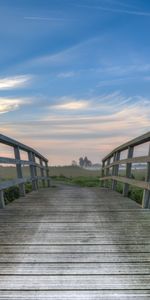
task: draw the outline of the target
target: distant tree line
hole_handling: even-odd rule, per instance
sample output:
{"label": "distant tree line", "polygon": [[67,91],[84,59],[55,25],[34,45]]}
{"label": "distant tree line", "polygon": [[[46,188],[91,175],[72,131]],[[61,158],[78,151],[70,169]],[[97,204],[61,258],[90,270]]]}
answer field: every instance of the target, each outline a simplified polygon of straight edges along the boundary
{"label": "distant tree line", "polygon": [[91,167],[92,165],[92,163],[87,157],[86,155],[84,158],[82,157],[79,158],[79,165],[82,167]]}

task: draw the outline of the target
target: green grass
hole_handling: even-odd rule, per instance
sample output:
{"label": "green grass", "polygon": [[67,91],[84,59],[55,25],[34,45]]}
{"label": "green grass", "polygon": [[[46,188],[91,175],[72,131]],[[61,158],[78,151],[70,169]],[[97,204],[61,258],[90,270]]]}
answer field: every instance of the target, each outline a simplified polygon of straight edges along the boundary
{"label": "green grass", "polygon": [[60,166],[56,167],[49,167],[50,177],[56,176],[58,177],[63,176],[67,178],[84,177],[96,177],[101,175],[101,171],[100,170],[96,171],[84,169],[79,167],[79,166]]}
{"label": "green grass", "polygon": [[[18,198],[19,198],[20,194],[19,196],[19,187],[17,186],[13,186],[15,187],[11,187],[7,189],[5,189],[4,194],[4,200],[7,205],[8,203],[13,201]],[[25,189],[26,193],[28,193],[32,191],[32,187],[31,183],[26,183],[25,185]]]}
{"label": "green grass", "polygon": [[130,187],[129,190],[128,197],[135,201],[139,204],[142,205],[143,191],[143,189],[135,187]]}
{"label": "green grass", "polygon": [[[139,204],[142,205],[143,191],[143,189],[137,187],[131,186],[129,188],[128,197],[135,201]],[[122,194],[123,190],[123,183],[118,182],[117,184],[116,191]]]}
{"label": "green grass", "polygon": [[[141,169],[137,170],[133,169],[131,173],[131,177],[134,179],[138,180],[145,181],[146,171],[146,169]],[[125,173],[126,174],[124,170],[120,170],[122,171],[119,171],[119,176],[124,177],[125,177]]]}
{"label": "green grass", "polygon": [[87,177],[81,176],[73,178],[69,178],[64,176],[65,175],[62,175],[58,176],[52,176],[51,178],[56,181],[65,183],[70,184],[77,185],[81,187],[95,187],[100,186],[100,184],[99,177]]}
{"label": "green grass", "polygon": [[18,198],[19,198],[19,190],[18,186],[13,186],[15,187],[11,187],[9,188],[4,191],[4,198],[5,204],[9,204],[8,203],[13,201]]}

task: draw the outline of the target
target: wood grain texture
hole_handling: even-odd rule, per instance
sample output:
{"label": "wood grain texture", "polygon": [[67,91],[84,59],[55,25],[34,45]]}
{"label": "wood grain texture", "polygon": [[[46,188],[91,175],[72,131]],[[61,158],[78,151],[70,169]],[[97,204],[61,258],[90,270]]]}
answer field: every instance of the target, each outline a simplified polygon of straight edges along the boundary
{"label": "wood grain texture", "polygon": [[129,149],[127,148],[131,146],[133,147],[143,144],[149,141],[150,141],[150,131],[148,132],[143,135],[139,136],[132,140],[128,141],[128,142],[123,144],[116,148],[110,153],[103,158],[103,161],[107,160],[108,158],[112,156],[114,152],[121,151],[125,151],[123,150]]}
{"label": "wood grain texture", "polygon": [[24,300],[31,299],[83,300],[116,299],[150,299],[150,211],[142,209],[138,204],[129,199],[107,189],[93,188],[81,188],[73,186],[58,185],[56,188],[46,189],[42,189],[19,199],[7,206],[4,210],[0,210],[0,299]]}
{"label": "wood grain texture", "polygon": [[100,178],[101,181],[108,180],[115,180],[122,183],[126,183],[132,186],[135,186],[143,189],[150,190],[150,183],[145,181],[143,181],[132,179],[126,177],[116,176],[107,176],[109,177],[104,177]]}

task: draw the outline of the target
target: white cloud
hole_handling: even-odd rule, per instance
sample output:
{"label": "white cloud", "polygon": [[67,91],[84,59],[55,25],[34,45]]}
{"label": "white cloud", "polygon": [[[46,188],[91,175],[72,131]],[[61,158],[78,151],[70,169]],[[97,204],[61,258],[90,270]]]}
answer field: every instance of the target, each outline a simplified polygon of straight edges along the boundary
{"label": "white cloud", "polygon": [[20,99],[12,99],[4,98],[0,98],[0,114],[9,113],[7,112],[13,111],[19,108],[21,104],[22,105],[24,102],[24,100]]}
{"label": "white cloud", "polygon": [[67,103],[54,106],[54,107],[58,109],[73,110],[83,109],[87,107],[88,105],[88,103],[84,101],[80,101],[76,102],[75,101],[73,102],[69,102]]}
{"label": "white cloud", "polygon": [[8,77],[0,78],[0,90],[14,89],[17,88],[23,87],[27,85],[31,79],[31,77],[27,75],[22,75],[18,76]]}
{"label": "white cloud", "polygon": [[149,131],[150,117],[150,99],[141,96],[127,97],[119,92],[115,92],[111,94],[100,95],[94,99],[80,99],[65,97],[59,98],[58,106],[61,105],[70,105],[70,103],[86,103],[86,107],[83,111],[78,108],[70,108],[74,111],[72,117],[68,107],[63,112],[56,109],[47,111],[45,116],[37,117],[37,121],[17,121],[12,123],[2,122],[1,131],[5,134],[9,135],[37,149],[44,155],[49,157],[51,163],[54,164],[71,162],[73,158],[76,159],[82,155],[86,154],[92,161],[98,161],[114,148],[127,141],[148,131]]}
{"label": "white cloud", "polygon": [[[127,107],[131,108],[137,106],[146,107],[146,110],[150,102],[150,99],[142,97],[143,96],[127,96],[129,97],[124,96],[121,92],[117,91],[114,92],[109,94],[102,94],[98,96],[90,98],[84,98],[82,99],[70,96],[65,96],[58,98],[55,99],[55,104],[51,104],[49,107],[51,114],[50,118],[54,119],[53,118],[55,112],[60,114],[60,111],[63,110],[67,112],[67,110],[77,111],[76,116],[79,116],[80,110],[83,114],[84,112],[84,117],[87,116],[92,116],[94,113],[94,120],[98,114],[101,119],[105,118],[105,116],[111,116],[111,119],[115,113],[122,111]],[[68,115],[64,116],[68,119]]]}
{"label": "white cloud", "polygon": [[86,100],[78,99],[70,97],[61,97],[59,100],[58,104],[54,105],[53,105],[49,108],[53,109],[52,108],[60,110],[62,109],[65,110],[80,110],[85,109],[89,106],[89,102]]}

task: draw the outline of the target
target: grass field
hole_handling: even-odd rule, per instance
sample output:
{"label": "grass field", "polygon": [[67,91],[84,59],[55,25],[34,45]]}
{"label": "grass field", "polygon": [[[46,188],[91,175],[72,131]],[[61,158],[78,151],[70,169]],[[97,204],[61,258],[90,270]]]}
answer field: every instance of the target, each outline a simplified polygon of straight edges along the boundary
{"label": "grass field", "polygon": [[[63,182],[69,184],[73,184],[78,185],[82,187],[99,187],[100,185],[100,181],[99,179],[101,175],[101,171],[96,171],[83,169],[77,166],[61,166],[59,167],[50,167],[49,169],[50,173],[50,177],[52,178],[53,185],[55,185],[55,182]],[[8,180],[16,178],[16,171],[15,167],[11,167],[10,166],[6,167],[0,167],[0,181]],[[137,202],[141,204],[142,200],[143,190],[135,187],[130,187],[129,192],[129,197]],[[6,202],[12,201],[14,198],[19,196],[19,192],[15,186],[14,191],[12,187],[9,190],[5,191]],[[132,174],[133,178],[140,180],[145,180],[145,170],[132,170]],[[23,171],[23,175],[26,177],[30,176],[29,175],[29,168],[24,166]],[[121,193],[122,193],[123,189],[123,184],[118,182],[117,187],[117,191]],[[120,176],[125,176],[124,171],[120,171]],[[28,192],[30,191],[31,187],[28,185],[26,188]],[[108,182],[108,186],[111,186],[111,182]]]}
{"label": "grass field", "polygon": [[63,167],[50,167],[50,175],[53,180],[58,181],[64,182],[68,184],[74,184],[78,185],[82,187],[95,187],[100,185],[99,177],[101,176],[101,171],[95,171],[91,170],[83,169],[77,166],[73,167],[74,166],[65,166]]}
{"label": "grass field", "polygon": [[68,178],[85,177],[96,177],[101,175],[101,171],[96,171],[84,169],[77,166],[62,166],[58,167],[51,167],[49,168],[50,172],[50,176],[63,176]]}

